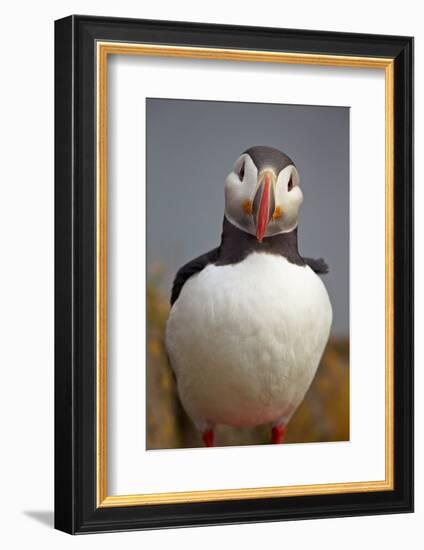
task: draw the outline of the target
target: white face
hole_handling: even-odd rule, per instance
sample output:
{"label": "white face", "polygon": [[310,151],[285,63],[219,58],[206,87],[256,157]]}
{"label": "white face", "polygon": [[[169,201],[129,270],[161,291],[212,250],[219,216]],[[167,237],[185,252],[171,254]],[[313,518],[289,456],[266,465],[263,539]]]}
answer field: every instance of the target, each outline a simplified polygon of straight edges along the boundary
{"label": "white face", "polygon": [[262,238],[292,231],[297,226],[299,210],[303,200],[303,194],[299,185],[299,177],[296,167],[292,164],[287,166],[276,175],[272,168],[264,167],[258,174],[258,169],[248,154],[244,153],[239,158],[225,181],[225,215],[230,222],[237,227],[257,237],[260,242]]}

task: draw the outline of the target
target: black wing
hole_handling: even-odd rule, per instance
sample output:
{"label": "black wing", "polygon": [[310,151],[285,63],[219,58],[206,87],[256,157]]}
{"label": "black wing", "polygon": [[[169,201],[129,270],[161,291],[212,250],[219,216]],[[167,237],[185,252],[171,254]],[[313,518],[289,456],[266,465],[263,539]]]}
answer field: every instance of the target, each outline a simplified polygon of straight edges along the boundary
{"label": "black wing", "polygon": [[324,260],[322,258],[318,259],[306,258],[302,258],[305,262],[315,273],[320,274],[327,274],[329,270],[328,266]]}
{"label": "black wing", "polygon": [[218,259],[219,250],[220,246],[192,260],[179,269],[175,277],[173,284],[170,303],[171,303],[171,307],[178,298],[185,283],[190,277],[204,269],[208,264],[213,263]]}

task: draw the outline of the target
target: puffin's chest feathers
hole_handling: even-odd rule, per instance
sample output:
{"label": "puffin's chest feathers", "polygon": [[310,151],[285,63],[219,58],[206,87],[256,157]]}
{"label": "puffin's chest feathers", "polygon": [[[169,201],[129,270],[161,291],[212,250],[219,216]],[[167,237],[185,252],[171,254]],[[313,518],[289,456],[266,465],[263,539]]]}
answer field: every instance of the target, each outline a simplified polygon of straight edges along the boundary
{"label": "puffin's chest feathers", "polygon": [[209,265],[187,281],[171,311],[167,328],[167,346],[178,380],[180,396],[189,414],[194,418],[235,425],[255,425],[273,420],[279,416],[289,416],[302,399],[314,375],[329,335],[332,315],[330,302],[325,288],[319,277],[306,265],[302,266],[291,263],[284,257],[266,253],[253,252],[239,263],[227,265]]}

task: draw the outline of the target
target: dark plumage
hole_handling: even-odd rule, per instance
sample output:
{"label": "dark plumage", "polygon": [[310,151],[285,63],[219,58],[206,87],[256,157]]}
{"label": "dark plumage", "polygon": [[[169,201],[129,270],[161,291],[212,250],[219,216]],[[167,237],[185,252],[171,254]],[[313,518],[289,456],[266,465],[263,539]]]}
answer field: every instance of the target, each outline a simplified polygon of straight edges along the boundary
{"label": "dark plumage", "polygon": [[320,259],[304,258],[305,263],[316,273],[319,274],[326,274],[330,271],[329,270],[327,263],[321,257]]}
{"label": "dark plumage", "polygon": [[298,253],[297,228],[292,231],[265,238],[261,244],[257,241],[256,237],[237,228],[224,217],[222,234],[220,246],[192,260],[179,269],[174,280],[171,296],[171,306],[177,300],[186,281],[195,274],[201,272],[208,264],[225,265],[235,264],[242,261],[253,252],[263,252],[283,256],[291,263],[301,266],[308,266],[317,274],[328,274],[328,267],[323,259],[304,258]]}
{"label": "dark plumage", "polygon": [[201,271],[209,264],[217,262],[220,247],[218,247],[190,261],[180,268],[174,279],[171,295],[171,306],[178,298],[182,288],[188,279],[195,274]]}
{"label": "dark plumage", "polygon": [[259,171],[265,168],[272,168],[275,172],[277,174],[287,166],[291,165],[295,166],[295,165],[291,158],[279,150],[268,146],[252,146],[243,153],[249,155],[252,160]]}

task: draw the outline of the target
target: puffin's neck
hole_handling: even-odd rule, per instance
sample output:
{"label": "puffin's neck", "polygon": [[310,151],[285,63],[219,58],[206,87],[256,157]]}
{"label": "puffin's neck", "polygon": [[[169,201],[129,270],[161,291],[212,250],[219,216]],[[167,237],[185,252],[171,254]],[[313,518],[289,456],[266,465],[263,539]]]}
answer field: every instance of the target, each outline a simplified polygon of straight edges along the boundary
{"label": "puffin's neck", "polygon": [[223,228],[221,242],[217,264],[222,265],[237,263],[243,260],[252,252],[264,252],[285,257],[288,261],[297,265],[306,265],[298,251],[297,228],[290,232],[264,238],[263,242],[259,243],[256,237],[238,228],[229,222],[224,215]]}

